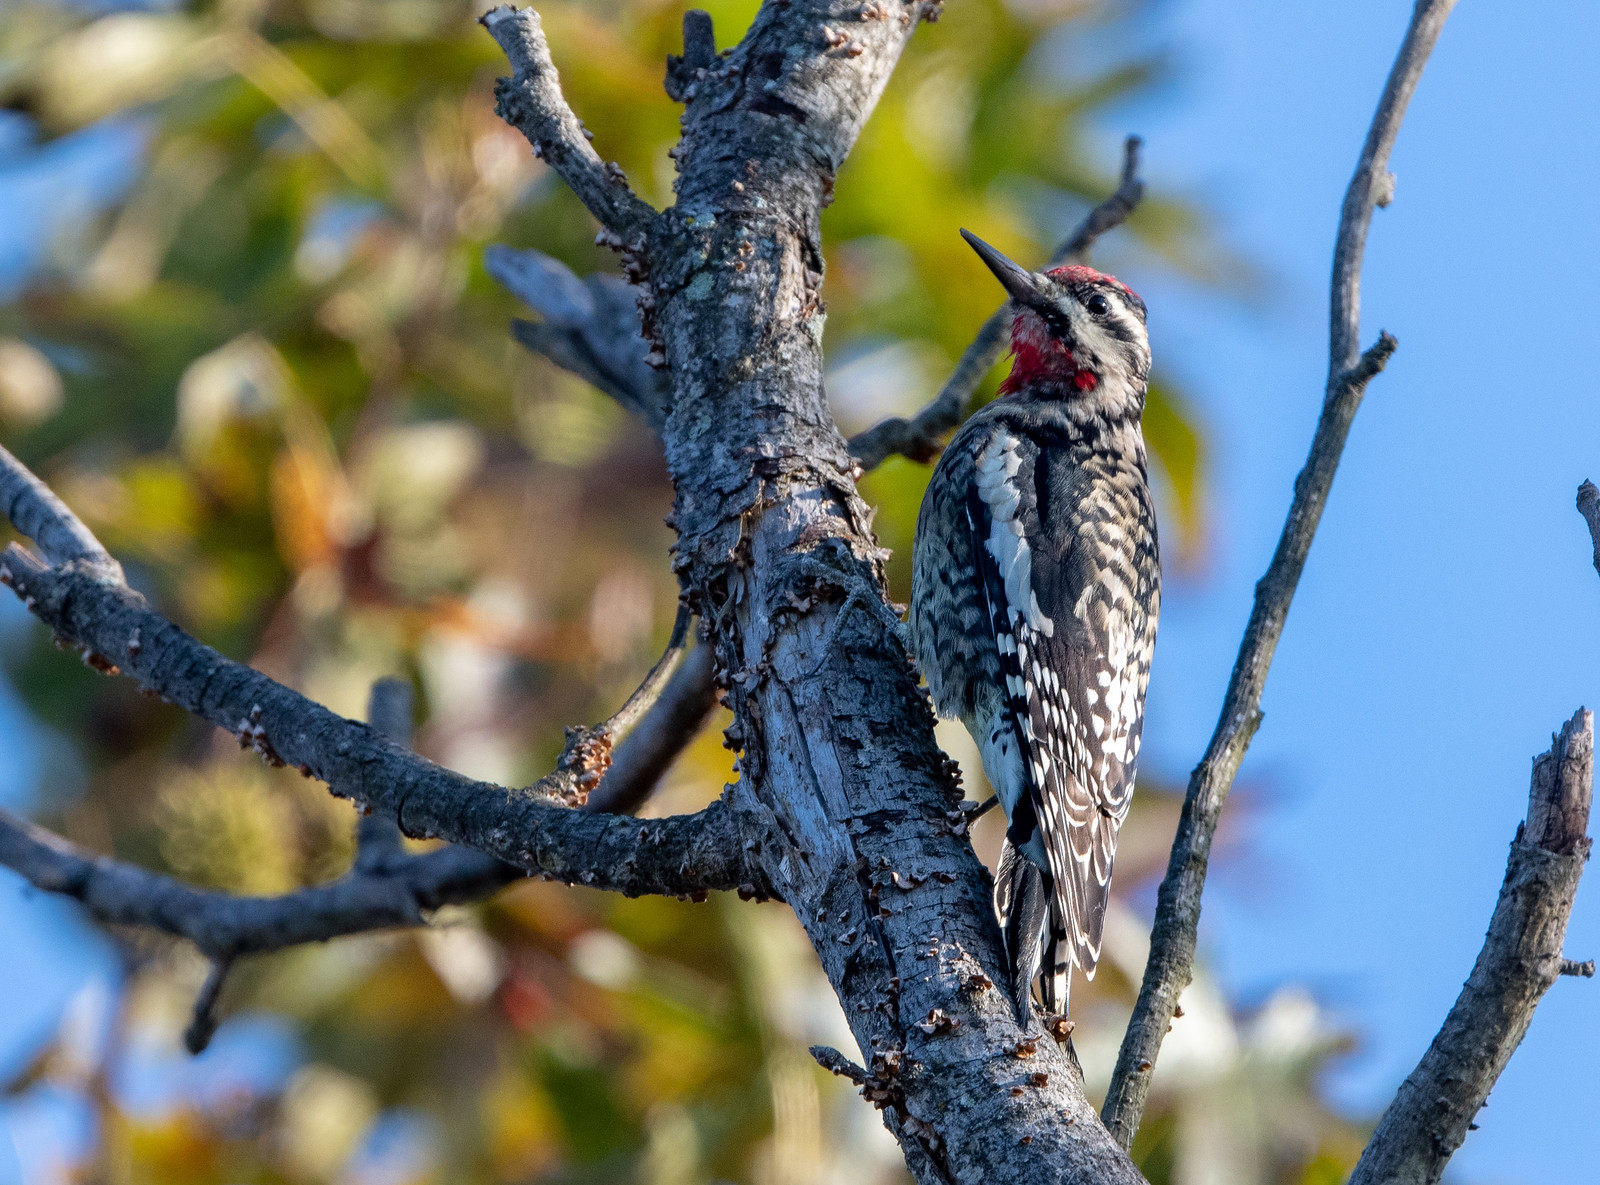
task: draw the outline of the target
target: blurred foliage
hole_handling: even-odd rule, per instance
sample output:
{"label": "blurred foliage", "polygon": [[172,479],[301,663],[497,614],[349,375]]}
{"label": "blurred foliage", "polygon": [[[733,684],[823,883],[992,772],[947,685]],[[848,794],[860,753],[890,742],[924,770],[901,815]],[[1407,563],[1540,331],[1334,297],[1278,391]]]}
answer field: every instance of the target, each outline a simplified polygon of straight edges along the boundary
{"label": "blurred foliage", "polygon": [[[399,672],[419,688],[420,750],[471,775],[517,784],[549,768],[564,724],[605,715],[663,645],[677,599],[667,562],[669,491],[655,442],[600,395],[512,345],[505,324],[520,311],[482,272],[481,249],[492,239],[555,253],[581,272],[612,268],[584,211],[492,114],[492,82],[504,65],[469,5],[443,0],[245,0],[139,7],[0,1],[0,101],[45,143],[108,124],[142,145],[142,168],[111,208],[69,218],[0,320],[0,435],[78,509],[163,610],[204,639],[356,717],[374,678]],[[636,900],[526,883],[478,910],[446,912],[424,933],[357,938],[246,962],[233,973],[213,1050],[190,1061],[176,1045],[204,969],[192,952],[138,934],[118,937],[127,972],[114,992],[82,995],[1,1104],[12,1117],[45,1100],[87,1109],[91,1136],[36,1179],[196,1185],[215,1182],[862,1182],[902,1180],[899,1156],[874,1112],[805,1055],[811,1041],[850,1046],[843,1020],[794,920],[777,906]],[[993,284],[953,232],[964,223],[1024,258],[1039,258],[1113,182],[1087,118],[1162,74],[1159,57],[1099,61],[1139,10],[1050,0],[964,0],[919,34],[846,169],[826,218],[831,392],[845,430],[921,405],[998,297]],[[178,712],[70,663],[33,630],[12,638],[9,672],[58,751],[38,812],[76,839],[204,885],[262,894],[331,878],[349,864],[353,812],[294,775],[266,770]],[[1138,1153],[1155,1183],[1333,1181],[1354,1159],[1350,1133],[1318,1102],[1314,1074],[1337,1044],[1308,1000],[1284,997],[1241,1019],[1217,999],[1176,1030]],[[660,88],[664,55],[677,49],[682,6],[650,0],[543,5],[546,29],[571,100],[645,197],[670,201],[677,112]],[[1158,383],[1146,424],[1163,477],[1169,551],[1195,553],[1203,540],[1203,452],[1192,414]],[[1219,282],[1230,268],[1192,211],[1154,195],[1104,251],[1112,266],[1163,267]],[[1143,956],[1138,923],[1122,908],[1100,979],[1074,996],[1085,1033],[1119,1034]],[[926,467],[894,459],[865,481],[900,598]],[[1134,893],[1160,870],[1175,798],[1148,785],[1124,836],[1118,890]],[[693,745],[649,810],[692,810],[731,773],[714,728]],[[754,13],[754,0],[712,2],[720,43],[731,44]],[[1084,1040],[1084,1062],[1102,1089],[1111,1051]],[[943,728],[940,738],[981,779],[965,734]]]}

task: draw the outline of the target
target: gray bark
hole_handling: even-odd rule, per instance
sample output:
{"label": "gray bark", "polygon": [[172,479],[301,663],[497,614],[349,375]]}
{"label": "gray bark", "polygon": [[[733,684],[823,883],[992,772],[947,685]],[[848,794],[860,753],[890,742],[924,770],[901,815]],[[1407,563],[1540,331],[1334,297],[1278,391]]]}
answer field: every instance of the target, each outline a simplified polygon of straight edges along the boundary
{"label": "gray bark", "polygon": [[932,736],[932,718],[884,592],[880,554],[852,479],[853,460],[828,411],[822,381],[819,214],[839,169],[925,6],[892,4],[886,19],[861,19],[861,9],[813,0],[765,5],[742,43],[693,82],[678,152],[678,202],[654,226],[647,251],[655,319],[674,389],[662,439],[676,488],[677,570],[725,673],[742,748],[736,814],[777,893],[797,910],[867,1060],[878,1059],[897,1084],[891,1124],[923,1181],[1141,1181],[1141,1177],[1096,1120],[1064,1053],[1050,1040],[1028,1043],[1006,1000],[987,875],[967,843],[958,787]]}
{"label": "gray bark", "polygon": [[563,263],[539,252],[493,245],[485,251],[485,267],[494,278],[542,317],[541,322],[513,321],[511,330],[518,341],[599,389],[642,418],[659,436],[671,398],[666,374],[648,364],[649,345],[642,336],[638,311],[639,289],[616,276],[600,273],[579,280]]}
{"label": "gray bark", "polygon": [[480,899],[506,883],[500,862],[470,849],[452,847],[410,859],[399,867],[355,872],[336,882],[277,897],[239,897],[196,889],[171,879],[91,852],[0,810],[0,862],[20,873],[37,887],[80,900],[98,920],[109,924],[138,926],[185,938],[212,958],[223,959],[379,929],[419,925],[426,910]]}
{"label": "gray bark", "polygon": [[731,808],[721,800],[696,815],[650,821],[565,809],[560,803],[576,799],[579,773],[560,769],[526,790],[513,790],[475,781],[435,765],[388,740],[366,724],[347,720],[193,639],[150,608],[140,595],[82,559],[46,569],[13,544],[0,561],[0,582],[9,584],[36,616],[82,650],[86,662],[106,671],[122,670],[167,700],[229,732],[271,764],[288,765],[327,783],[334,793],[397,820],[405,834],[460,843],[542,877],[624,892],[686,894],[748,886],[765,891],[765,877],[736,842]]}
{"label": "gray bark", "polygon": [[1504,882],[1478,959],[1443,1027],[1384,1115],[1351,1178],[1350,1185],[1432,1185],[1440,1180],[1451,1155],[1460,1147],[1493,1086],[1525,1034],[1541,998],[1561,974],[1582,974],[1581,967],[1561,958],[1563,938],[1591,843],[1586,833],[1592,800],[1594,747],[1593,714],[1581,709],[1552,740],[1552,749],[1534,760],[1527,817],[1512,843]]}

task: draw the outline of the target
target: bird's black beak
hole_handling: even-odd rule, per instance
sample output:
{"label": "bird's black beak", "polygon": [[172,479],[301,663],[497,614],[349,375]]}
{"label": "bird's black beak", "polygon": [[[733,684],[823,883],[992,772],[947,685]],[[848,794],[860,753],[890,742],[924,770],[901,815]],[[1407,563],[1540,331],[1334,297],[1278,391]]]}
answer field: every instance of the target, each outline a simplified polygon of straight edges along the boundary
{"label": "bird's black beak", "polygon": [[976,236],[963,228],[960,232],[963,237],[996,276],[1014,301],[1023,306],[1041,309],[1048,304],[1048,298],[1040,277],[1022,267]]}

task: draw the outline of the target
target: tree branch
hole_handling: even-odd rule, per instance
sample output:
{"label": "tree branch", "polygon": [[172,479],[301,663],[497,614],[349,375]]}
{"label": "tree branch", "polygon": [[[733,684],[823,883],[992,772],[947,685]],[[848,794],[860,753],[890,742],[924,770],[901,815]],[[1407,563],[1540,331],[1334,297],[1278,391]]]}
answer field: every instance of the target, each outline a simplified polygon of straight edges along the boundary
{"label": "tree branch", "polygon": [[[911,419],[892,417],[850,438],[849,450],[864,471],[875,468],[891,455],[900,454],[919,462],[929,460],[941,450],[943,436],[961,423],[978,385],[1001,357],[1015,309],[1008,300],[989,317],[962,355],[938,396]],[[1121,180],[1115,192],[1091,210],[1073,234],[1056,249],[1049,266],[1082,261],[1095,242],[1130,216],[1142,198],[1145,184],[1137,177],[1141,139],[1130,135],[1125,142]]]}
{"label": "tree branch", "polygon": [[222,992],[233,965],[233,959],[225,957],[213,960],[193,1008],[191,1021],[183,1034],[184,1046],[191,1055],[197,1055],[207,1048],[218,1026],[217,1006]]}
{"label": "tree branch", "polygon": [[648,365],[649,346],[642,335],[638,304],[640,289],[617,276],[598,272],[582,280],[558,260],[535,250],[516,250],[496,243],[485,250],[484,261],[488,274],[543,317],[540,322],[512,321],[512,332],[519,342],[594,386],[643,418],[659,436],[670,404],[670,386],[665,372]]}
{"label": "tree branch", "polygon": [[1353,177],[1344,197],[1334,254],[1330,309],[1330,356],[1328,384],[1331,391],[1345,373],[1355,368],[1360,350],[1360,283],[1366,240],[1374,208],[1390,204],[1396,180],[1386,167],[1409,103],[1456,0],[1417,0],[1396,61],[1391,68]]}
{"label": "tree branch", "polygon": [[420,925],[425,910],[480,900],[504,885],[501,863],[470,849],[451,847],[398,861],[389,869],[352,873],[334,882],[275,897],[244,897],[200,889],[85,849],[33,823],[0,810],[0,861],[42,890],[75,898],[101,923],[144,927],[186,939],[215,961],[375,930]]}
{"label": "tree branch", "polygon": [[659,700],[687,646],[689,625],[692,614],[686,605],[680,605],[667,649],[640,685],[611,717],[597,725],[566,728],[566,743],[558,764],[558,772],[569,772],[576,777],[576,795],[569,805],[583,806],[612,763],[614,746],[619,736],[630,732]]}
{"label": "tree branch", "polygon": [[1271,563],[1260,582],[1217,725],[1204,758],[1191,775],[1166,875],[1159,889],[1151,949],[1135,1009],[1121,1047],[1102,1115],[1122,1147],[1130,1147],[1145,1108],[1155,1061],[1180,996],[1192,979],[1202,895],[1212,841],[1231,785],[1261,719],[1259,705],[1270,664],[1335,475],[1344,444],[1368,382],[1382,369],[1397,346],[1386,332],[1365,353],[1357,354],[1361,258],[1372,213],[1393,191],[1386,164],[1407,105],[1454,0],[1419,0],[1382,96],[1345,199],[1336,241],[1331,302],[1333,312],[1329,373],[1322,410],[1307,462],[1296,479],[1292,504]]}
{"label": "tree branch", "polygon": [[[539,876],[629,893],[681,895],[735,887],[765,893],[766,878],[744,852],[729,808],[721,800],[699,814],[643,823],[623,816],[567,810],[555,803],[582,798],[585,765],[564,755],[562,766],[527,789],[511,790],[462,777],[420,758],[366,725],[346,720],[259,673],[206,647],[152,610],[144,599],[102,565],[81,557],[48,568],[15,543],[0,556],[0,582],[12,587],[28,609],[81,651],[86,662],[107,674],[121,669],[170,702],[233,733],[272,765],[288,764],[327,783],[334,793],[394,819],[407,835],[443,838],[476,849]],[[35,527],[52,538],[94,537],[59,501]],[[9,489],[38,480],[7,452],[0,461]],[[36,846],[15,849],[40,857]]]}
{"label": "tree branch", "polygon": [[124,577],[121,568],[92,534],[45,484],[4,447],[0,445],[0,512],[23,534],[33,539],[45,557],[52,563],[59,564],[78,561],[106,572],[109,577],[120,580]]}
{"label": "tree branch", "polygon": [[600,223],[630,249],[642,246],[656,211],[631,191],[619,165],[604,163],[592,147],[589,134],[567,104],[535,10],[500,5],[479,19],[500,46],[513,68],[513,77],[499,81],[496,88],[497,113],[525,136],[538,154],[557,172]]}
{"label": "tree branch", "polygon": [[[396,678],[384,678],[375,682],[369,695],[368,722],[378,732],[396,744],[409,749],[411,745],[413,700],[411,684]],[[357,825],[355,868],[363,872],[382,869],[390,862],[404,856],[403,837],[396,820],[374,813],[362,815]]]}
{"label": "tree branch", "polygon": [[1350,1179],[1350,1185],[1439,1182],[1450,1156],[1460,1147],[1501,1072],[1525,1035],[1539,1001],[1565,969],[1561,945],[1591,842],[1586,834],[1593,792],[1593,713],[1581,709],[1553,739],[1551,750],[1535,759],[1527,817],[1512,844],[1505,877],[1485,942],[1470,976],[1438,1035],[1385,1113]]}
{"label": "tree branch", "polygon": [[711,67],[716,60],[717,54],[712,16],[703,10],[691,9],[684,12],[682,26],[684,49],[683,55],[668,55],[664,87],[669,97],[678,102],[685,102],[693,98],[693,87],[699,73]]}

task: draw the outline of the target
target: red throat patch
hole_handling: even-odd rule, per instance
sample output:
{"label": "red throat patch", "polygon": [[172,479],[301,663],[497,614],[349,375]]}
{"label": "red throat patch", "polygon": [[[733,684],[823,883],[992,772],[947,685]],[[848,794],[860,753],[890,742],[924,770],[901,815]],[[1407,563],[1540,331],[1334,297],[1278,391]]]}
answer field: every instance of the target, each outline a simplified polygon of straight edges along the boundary
{"label": "red throat patch", "polygon": [[1072,352],[1066,345],[1050,335],[1041,318],[1030,310],[1020,310],[1014,321],[1011,336],[1013,363],[1011,372],[999,387],[999,394],[1006,395],[1036,383],[1071,383],[1080,391],[1086,392],[1094,389],[1099,379],[1093,371],[1079,367]]}

